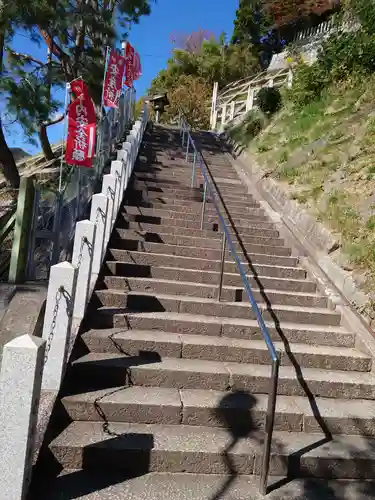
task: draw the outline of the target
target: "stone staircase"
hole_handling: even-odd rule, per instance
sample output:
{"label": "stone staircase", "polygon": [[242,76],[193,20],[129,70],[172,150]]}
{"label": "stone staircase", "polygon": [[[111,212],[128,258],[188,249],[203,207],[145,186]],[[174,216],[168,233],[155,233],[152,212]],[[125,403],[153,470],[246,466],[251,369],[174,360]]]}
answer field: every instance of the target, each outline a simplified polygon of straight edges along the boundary
{"label": "stone staircase", "polygon": [[[214,206],[208,202],[203,231],[200,227],[202,188],[190,189],[191,169],[185,162],[178,132],[172,129],[156,128],[146,142],[135,172],[132,188],[124,201],[97,286],[88,311],[45,446],[36,469],[31,494],[34,499],[165,499],[176,500],[257,499],[270,377],[270,358],[253,312],[247,300],[235,263],[227,252],[221,303],[217,301],[221,252],[221,240]],[[208,136],[201,135],[200,144],[229,213],[235,228],[230,231],[281,360],[269,484],[277,483],[269,498],[318,499],[374,498],[375,467],[375,384],[371,357],[355,348],[356,334],[341,327],[341,317],[300,265],[298,257],[285,243],[256,200],[245,191],[228,159]]]}

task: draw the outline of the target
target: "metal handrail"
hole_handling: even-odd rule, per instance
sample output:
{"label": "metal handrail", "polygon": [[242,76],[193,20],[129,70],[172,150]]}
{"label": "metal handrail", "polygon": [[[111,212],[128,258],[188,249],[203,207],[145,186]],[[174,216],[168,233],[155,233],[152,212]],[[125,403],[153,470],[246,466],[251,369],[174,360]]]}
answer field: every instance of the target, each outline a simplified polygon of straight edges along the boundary
{"label": "metal handrail", "polygon": [[192,178],[191,187],[195,187],[195,176],[197,160],[204,179],[204,188],[201,218],[201,229],[203,229],[207,197],[207,190],[210,195],[218,216],[223,232],[220,277],[217,300],[220,301],[222,292],[226,246],[228,245],[231,254],[237,266],[248,299],[255,314],[260,330],[265,342],[272,361],[271,384],[269,393],[265,429],[266,434],[260,481],[260,494],[267,495],[268,478],[273,430],[274,426],[276,402],[280,360],[275,347],[271,339],[260,310],[254,296],[247,277],[245,269],[236,251],[226,223],[219,206],[217,198],[220,198],[218,191],[212,180],[207,168],[203,155],[196,145],[192,137],[186,120],[181,113],[180,118],[180,123],[182,139],[182,145],[185,146],[185,136],[187,133],[186,146],[186,162],[189,158],[189,149],[191,144],[193,151],[193,155]]}

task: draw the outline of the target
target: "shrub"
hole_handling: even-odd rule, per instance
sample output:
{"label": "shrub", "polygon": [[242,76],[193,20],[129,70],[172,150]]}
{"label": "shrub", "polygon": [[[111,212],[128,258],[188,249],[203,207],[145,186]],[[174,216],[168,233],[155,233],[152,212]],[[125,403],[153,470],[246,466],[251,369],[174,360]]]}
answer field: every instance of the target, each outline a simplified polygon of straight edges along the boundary
{"label": "shrub", "polygon": [[254,108],[254,109],[248,112],[245,116],[240,123],[228,128],[228,135],[238,144],[244,147],[246,147],[251,141],[254,138],[260,133],[267,123],[267,119],[263,112],[259,109]]}
{"label": "shrub", "polygon": [[292,91],[287,92],[288,99],[298,106],[304,106],[314,100],[319,99],[326,88],[335,83],[345,81],[357,81],[365,75],[375,71],[375,36],[369,34],[363,30],[347,33],[341,32],[333,34],[329,38],[322,46],[319,52],[317,60],[313,65],[309,66],[303,63],[297,66],[294,74]]}
{"label": "shrub", "polygon": [[257,96],[257,100],[259,108],[266,114],[271,115],[280,109],[282,104],[282,100],[280,91],[276,88],[272,87],[263,87],[259,92]]}

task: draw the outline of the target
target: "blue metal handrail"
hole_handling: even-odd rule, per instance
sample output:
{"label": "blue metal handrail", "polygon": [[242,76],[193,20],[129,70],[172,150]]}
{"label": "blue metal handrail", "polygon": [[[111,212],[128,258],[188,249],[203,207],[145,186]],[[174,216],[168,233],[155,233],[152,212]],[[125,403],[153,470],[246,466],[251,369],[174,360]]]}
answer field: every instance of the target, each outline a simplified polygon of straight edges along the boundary
{"label": "blue metal handrail", "polygon": [[191,145],[193,149],[193,160],[192,187],[194,187],[196,166],[197,160],[204,179],[204,193],[202,205],[201,230],[203,229],[207,192],[208,191],[210,195],[223,231],[223,241],[221,259],[220,282],[218,296],[218,300],[220,300],[223,283],[226,244],[228,244],[230,252],[237,266],[246,293],[259,326],[272,361],[271,384],[269,395],[266,422],[266,435],[260,482],[260,492],[263,496],[267,494],[268,477],[270,460],[272,437],[274,424],[277,392],[279,368],[280,364],[279,356],[271,339],[269,332],[254,296],[248,280],[244,266],[237,253],[228,228],[219,206],[217,198],[220,198],[218,191],[209,174],[203,155],[198,149],[192,136],[185,118],[181,114],[180,123],[182,138],[182,144],[184,147],[185,137],[187,133],[186,150],[186,162],[189,158],[189,146]]}

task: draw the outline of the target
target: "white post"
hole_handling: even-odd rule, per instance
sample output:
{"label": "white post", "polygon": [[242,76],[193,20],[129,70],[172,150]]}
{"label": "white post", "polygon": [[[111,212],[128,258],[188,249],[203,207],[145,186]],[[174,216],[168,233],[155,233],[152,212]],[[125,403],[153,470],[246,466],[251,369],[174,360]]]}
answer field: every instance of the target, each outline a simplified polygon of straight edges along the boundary
{"label": "white post", "polygon": [[254,89],[253,87],[249,87],[248,92],[246,104],[246,111],[249,111],[253,109],[254,105]]}
{"label": "white post", "polygon": [[268,82],[268,87],[270,87],[270,88],[274,87],[274,79],[272,78],[270,78]]}
{"label": "white post", "polygon": [[225,103],[222,107],[222,110],[221,123],[222,128],[223,130],[226,123],[227,106]]}
{"label": "white post", "polygon": [[41,338],[24,335],[14,339],[5,345],[3,350],[0,379],[0,496],[5,500],[25,500],[31,476],[32,464],[32,452],[34,447],[39,400],[40,396],[43,364],[45,352],[45,341]]}
{"label": "white post", "polygon": [[122,149],[117,152],[117,161],[122,161],[124,170],[123,180],[121,188],[122,189],[122,193],[124,193],[127,187],[129,174],[129,154],[127,150],[123,149]]}
{"label": "white post", "polygon": [[125,169],[122,161],[116,161],[111,161],[111,169],[110,173],[115,176],[116,180],[116,192],[114,204],[113,219],[113,223],[115,223],[118,213],[123,197],[123,192],[122,188],[123,184],[123,180],[125,175]]}
{"label": "white post", "polygon": [[122,144],[122,150],[126,151],[127,153],[126,174],[126,178],[125,189],[126,189],[132,173],[132,147],[131,142],[127,141]]}
{"label": "white post", "polygon": [[235,112],[235,101],[232,101],[230,111],[230,120],[231,122],[234,118]]}
{"label": "white post", "polygon": [[116,189],[116,177],[110,174],[108,174],[103,176],[102,190],[102,194],[108,197],[108,204],[106,225],[104,245],[104,252],[108,244],[111,234],[113,226],[113,222],[114,205]]}
{"label": "white post", "polygon": [[125,140],[131,144],[131,172],[133,169],[133,167],[135,163],[136,157],[136,140],[134,135],[130,133]]}
{"label": "white post", "polygon": [[90,291],[92,291],[97,280],[105,253],[105,247],[104,249],[106,227],[108,204],[108,198],[103,194],[95,194],[92,199],[90,221],[95,224],[96,228],[95,237],[95,242],[93,251],[93,255],[90,285]]}
{"label": "white post", "polygon": [[77,291],[75,298],[73,314],[74,330],[78,327],[84,316],[89,297],[93,257],[93,251],[95,243],[95,235],[96,227],[94,223],[84,219],[76,224],[72,263],[77,269]]}
{"label": "white post", "polygon": [[213,88],[213,92],[211,110],[211,116],[210,121],[211,129],[214,130],[216,125],[215,123],[214,125],[214,116],[216,112],[217,103],[218,89],[218,82],[215,82]]}
{"label": "white post", "polygon": [[70,335],[76,287],[77,270],[73,265],[68,262],[63,262],[51,267],[47,296],[45,315],[43,330],[43,338],[47,343],[42,385],[44,390],[59,391],[65,368],[67,354],[68,340]]}
{"label": "white post", "polygon": [[215,109],[213,116],[212,126],[212,130],[216,130],[217,122],[217,109]]}

